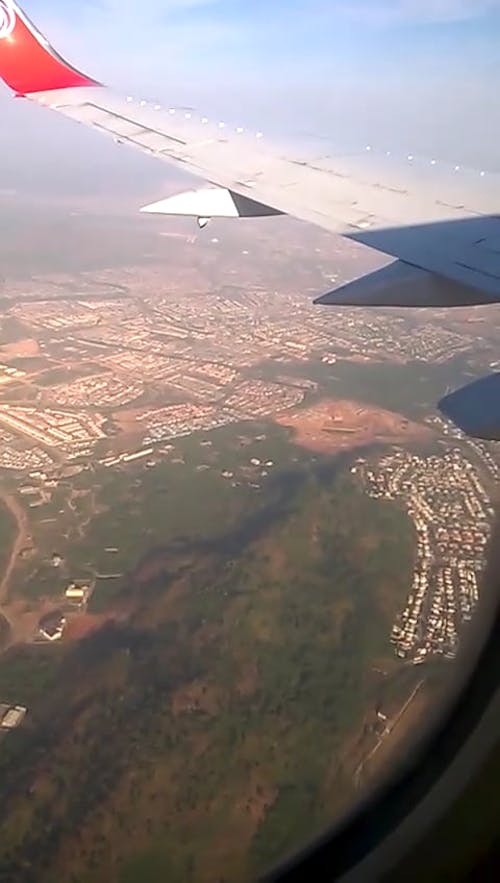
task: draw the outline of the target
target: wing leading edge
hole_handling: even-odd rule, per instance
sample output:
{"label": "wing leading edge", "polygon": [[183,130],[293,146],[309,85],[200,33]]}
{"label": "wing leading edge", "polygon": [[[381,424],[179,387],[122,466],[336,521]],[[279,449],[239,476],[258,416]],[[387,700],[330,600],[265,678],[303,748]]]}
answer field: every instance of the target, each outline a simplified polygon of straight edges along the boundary
{"label": "wing leading edge", "polygon": [[[396,259],[390,265],[322,296],[317,302],[330,305],[391,306],[457,306],[500,302],[500,176],[454,168],[441,175],[433,161],[424,167],[411,157],[398,169],[390,159],[362,153],[358,156],[333,155],[305,161],[271,150],[261,142],[261,133],[248,137],[240,127],[230,134],[223,122],[212,125],[205,117],[197,118],[192,112],[166,108],[120,96],[65,62],[14,0],[0,0],[0,78],[18,95],[45,106],[174,165],[210,183],[210,187],[160,201],[142,209],[149,212],[192,214],[203,225],[212,217],[245,217],[287,214],[328,229]],[[450,416],[455,413],[454,402],[448,403]]]}

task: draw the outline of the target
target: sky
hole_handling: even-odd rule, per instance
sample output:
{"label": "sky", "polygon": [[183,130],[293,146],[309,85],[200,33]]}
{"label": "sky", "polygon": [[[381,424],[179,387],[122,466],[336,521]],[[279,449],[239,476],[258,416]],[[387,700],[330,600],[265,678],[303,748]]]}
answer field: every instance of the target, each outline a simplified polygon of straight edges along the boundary
{"label": "sky", "polygon": [[[24,0],[25,10],[60,53],[89,74],[119,88],[155,100],[192,105],[204,113],[219,115],[237,124],[256,126],[270,138],[285,138],[293,149],[294,139],[315,136],[341,144],[372,144],[382,149],[428,155],[483,168],[500,169],[500,103],[497,90],[500,79],[500,0]],[[6,89],[0,88],[0,190],[30,190],[34,192],[119,194],[134,201],[143,191],[147,199],[164,195],[157,189],[170,175],[163,165],[129,151],[120,151],[98,135],[10,97]]]}

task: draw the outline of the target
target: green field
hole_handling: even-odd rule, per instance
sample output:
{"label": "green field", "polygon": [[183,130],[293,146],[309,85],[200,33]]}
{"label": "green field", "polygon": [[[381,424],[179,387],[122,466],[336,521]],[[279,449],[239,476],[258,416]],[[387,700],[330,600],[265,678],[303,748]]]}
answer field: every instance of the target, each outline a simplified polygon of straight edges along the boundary
{"label": "green field", "polygon": [[427,363],[422,361],[396,365],[390,362],[373,362],[368,365],[340,359],[333,365],[324,364],[319,360],[281,364],[268,361],[259,366],[257,373],[270,380],[283,374],[311,379],[320,385],[317,394],[307,393],[307,401],[330,396],[355,400],[401,413],[412,419],[421,419],[429,413],[435,412],[437,401],[451,388],[457,388],[471,380],[469,362],[465,357],[459,356],[444,363],[438,364]]}
{"label": "green field", "polygon": [[[37,547],[46,557],[35,562],[30,574],[18,582],[17,592],[30,599],[60,593],[66,580],[102,574],[130,573],[150,549],[180,542],[194,545],[215,538],[233,525],[254,517],[285,504],[288,484],[301,481],[310,460],[310,454],[289,444],[287,431],[271,424],[242,423],[176,440],[173,455],[159,461],[154,469],[148,469],[143,461],[119,469],[93,468],[59,484],[50,502],[30,512]],[[97,580],[97,589],[92,599],[92,611],[101,612],[126,588],[126,580]],[[275,464],[265,479],[259,473],[263,470],[248,467],[252,457]],[[64,566],[55,572],[46,553],[56,551],[64,556]],[[233,472],[236,485],[221,476],[223,471]],[[251,488],[251,483],[260,483],[260,489]],[[212,446],[204,447],[202,443],[209,439]]]}

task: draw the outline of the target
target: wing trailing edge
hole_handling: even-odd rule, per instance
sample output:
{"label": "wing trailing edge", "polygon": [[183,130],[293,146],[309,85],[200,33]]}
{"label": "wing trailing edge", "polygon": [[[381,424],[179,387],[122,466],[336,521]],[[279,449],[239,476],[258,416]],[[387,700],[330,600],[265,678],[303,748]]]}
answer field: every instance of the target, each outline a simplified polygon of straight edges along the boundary
{"label": "wing trailing edge", "polygon": [[35,93],[82,86],[97,86],[101,84],[75,69],[60,56],[20,8],[13,0],[0,0],[0,78],[19,96]]}
{"label": "wing trailing edge", "polygon": [[329,305],[370,306],[381,307],[462,307],[488,303],[492,303],[493,298],[483,291],[460,283],[400,260],[397,260],[375,271],[337,288],[317,298],[314,303]]}
{"label": "wing trailing edge", "polygon": [[439,403],[440,411],[466,434],[479,439],[500,441],[500,373],[495,373],[482,378],[444,397]]}

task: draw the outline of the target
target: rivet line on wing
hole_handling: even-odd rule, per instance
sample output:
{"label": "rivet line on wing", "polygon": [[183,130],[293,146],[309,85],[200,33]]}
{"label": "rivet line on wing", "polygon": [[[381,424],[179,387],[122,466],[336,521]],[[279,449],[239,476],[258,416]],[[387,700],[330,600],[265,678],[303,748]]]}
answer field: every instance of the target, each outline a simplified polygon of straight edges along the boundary
{"label": "rivet line on wing", "polygon": [[[149,102],[145,99],[140,99],[138,103],[140,107],[145,107],[149,104],[155,111],[159,111],[163,109],[161,104],[158,103],[154,104]],[[234,130],[237,134],[242,134],[246,131],[243,126],[236,126]],[[193,115],[191,111],[187,111],[183,113],[186,120],[192,119]],[[203,125],[207,125],[209,121],[208,117],[204,116],[199,119]],[[218,128],[223,129],[227,127],[227,124],[223,121],[218,121]],[[172,107],[169,107],[167,112],[171,115],[176,115],[176,108]],[[262,139],[264,135],[262,131],[257,131],[254,136],[258,139]],[[133,103],[135,98],[129,94],[126,98],[126,103]],[[39,103],[46,103],[44,98],[39,98]]]}
{"label": "rivet line on wing", "polygon": [[[430,159],[418,156],[413,153],[408,153],[405,158],[406,162],[413,164],[422,163],[428,164],[433,167],[446,167],[450,168],[446,162],[440,163],[434,158]],[[458,163],[450,167],[455,174],[465,171],[476,173],[481,178],[487,177],[487,173],[484,169],[478,170],[464,167]],[[377,154],[378,151],[370,144],[364,146],[364,152]],[[246,131],[243,126],[236,126],[234,130],[236,134],[242,134]],[[383,154],[387,157],[398,157],[392,150],[385,150]],[[226,122],[221,120],[216,124],[220,130],[227,128]],[[187,110],[184,114],[184,119],[189,120],[193,118],[193,113]],[[209,117],[203,116],[199,118],[203,125],[209,124]],[[264,137],[264,133],[260,130],[255,133],[255,138],[260,140]],[[144,99],[139,99],[138,103],[140,107],[145,107],[149,103]],[[162,105],[157,103],[151,105],[154,110],[158,111],[162,110]],[[167,112],[171,115],[176,115],[176,108],[170,106]],[[126,98],[127,103],[133,103],[135,98],[129,94]],[[46,97],[41,97],[37,100],[42,104],[48,104]]]}

